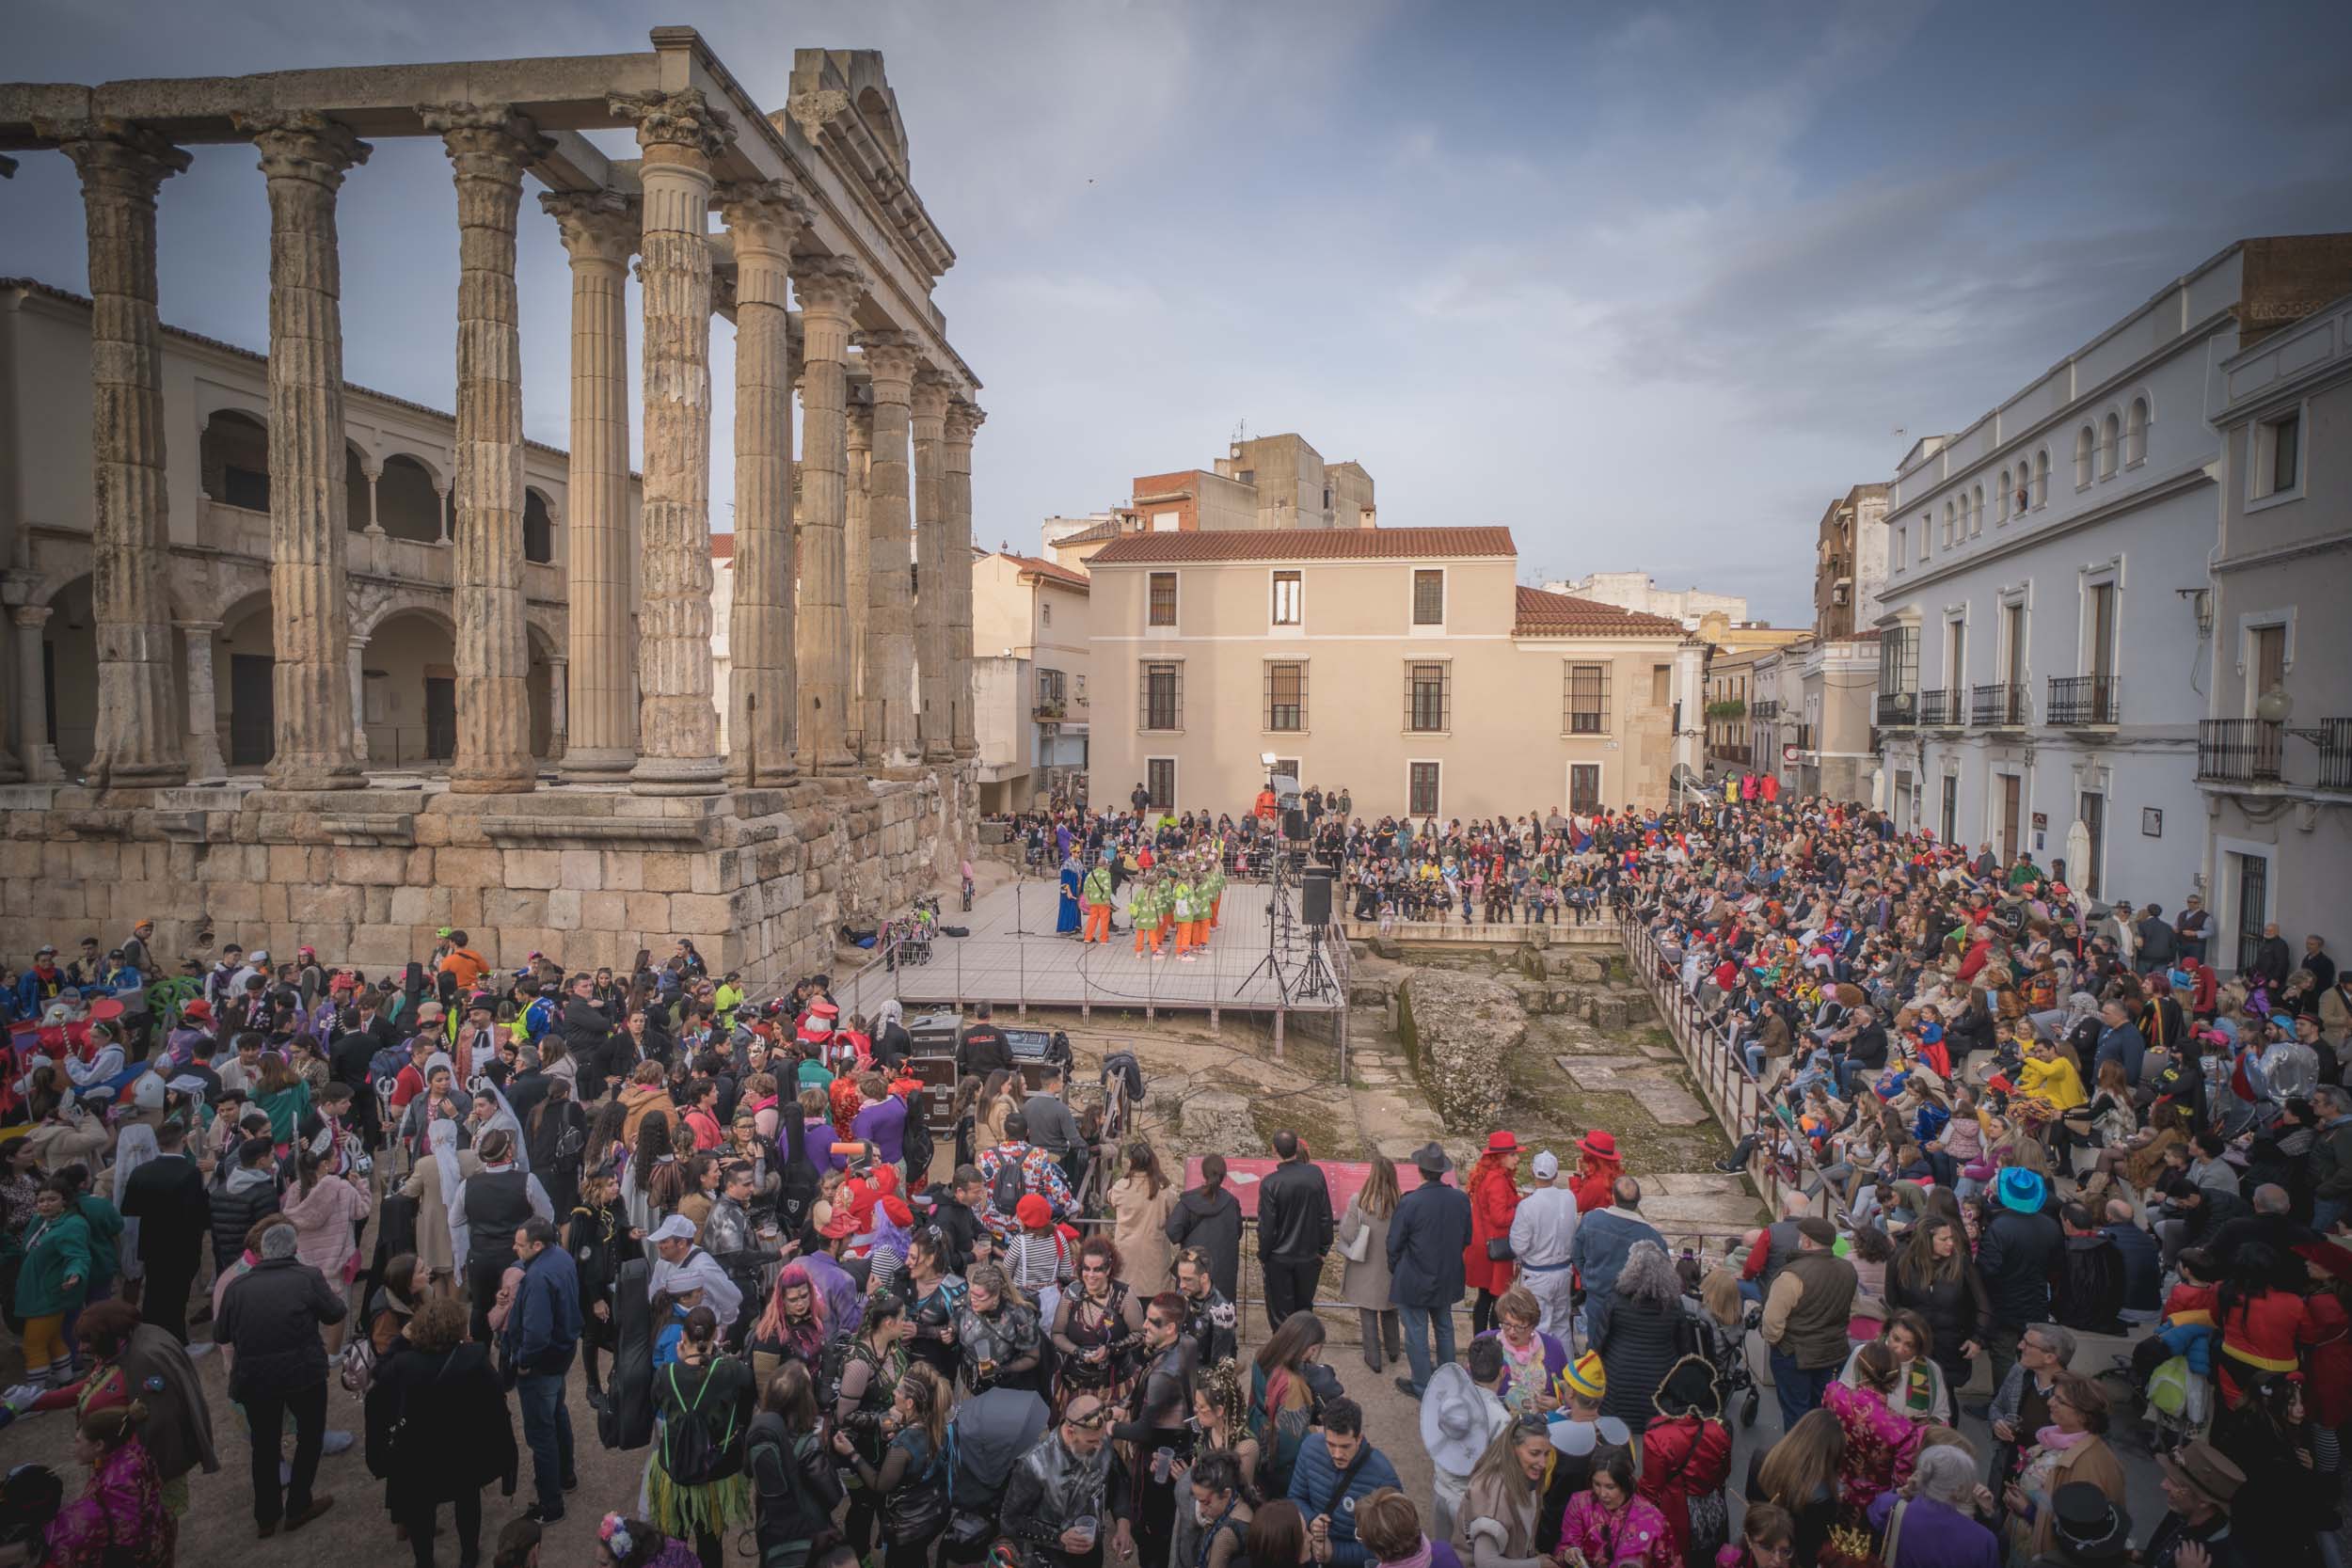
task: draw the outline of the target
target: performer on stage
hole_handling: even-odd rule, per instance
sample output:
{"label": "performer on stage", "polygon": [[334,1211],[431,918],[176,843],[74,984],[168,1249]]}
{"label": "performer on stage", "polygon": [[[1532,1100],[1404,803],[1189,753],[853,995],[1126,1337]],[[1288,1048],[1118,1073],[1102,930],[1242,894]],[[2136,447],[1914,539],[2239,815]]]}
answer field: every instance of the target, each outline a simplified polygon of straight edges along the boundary
{"label": "performer on stage", "polygon": [[1081,874],[1074,859],[1065,854],[1059,873],[1060,894],[1056,930],[1058,935],[1078,935],[1082,926],[1081,889]]}

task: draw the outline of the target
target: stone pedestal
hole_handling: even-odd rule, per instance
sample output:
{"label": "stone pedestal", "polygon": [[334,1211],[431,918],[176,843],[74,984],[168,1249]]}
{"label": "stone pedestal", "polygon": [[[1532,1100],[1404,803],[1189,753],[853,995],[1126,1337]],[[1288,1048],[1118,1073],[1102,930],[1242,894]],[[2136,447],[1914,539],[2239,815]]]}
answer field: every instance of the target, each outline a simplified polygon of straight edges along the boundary
{"label": "stone pedestal", "polygon": [[712,159],[733,135],[723,118],[691,89],[613,101],[613,110],[638,122],[644,211],[640,270],[643,303],[643,591],[639,618],[640,755],[630,773],[632,788],[646,794],[710,794],[723,786],[710,643],[713,576],[708,511],[710,417],[709,323],[712,290],[707,218],[713,186]]}
{"label": "stone pedestal", "polygon": [[628,520],[629,434],[625,304],[626,268],[640,241],[637,206],[612,194],[542,196],[541,204],[558,222],[571,261],[572,286],[570,449],[567,485],[568,657],[574,685],[563,773],[566,779],[609,780],[626,776],[634,761],[637,699],[630,595],[632,577]]}
{"label": "stone pedestal", "polygon": [[336,200],[344,173],[371,151],[343,126],[310,112],[238,116],[238,127],[253,135],[266,178],[272,220],[269,380],[275,746],[267,775],[274,788],[349,790],[364,784],[356,752],[347,666],[346,511],[347,435],[344,417]]}
{"label": "stone pedestal", "polygon": [[423,113],[425,129],[440,133],[454,172],[460,235],[458,306],[453,610],[457,707],[451,788],[469,793],[515,793],[534,787],[523,579],[522,521],[524,499],[518,312],[515,277],[516,220],[524,168],[548,143],[505,105],[440,105]]}
{"label": "stone pedestal", "polygon": [[139,787],[176,784],[185,779],[165,574],[168,527],[156,272],[156,196],[161,182],[189,166],[189,155],[149,132],[115,125],[85,125],[62,145],[81,174],[85,200],[92,307],[93,596],[97,671],[94,750],[87,775],[93,784]]}

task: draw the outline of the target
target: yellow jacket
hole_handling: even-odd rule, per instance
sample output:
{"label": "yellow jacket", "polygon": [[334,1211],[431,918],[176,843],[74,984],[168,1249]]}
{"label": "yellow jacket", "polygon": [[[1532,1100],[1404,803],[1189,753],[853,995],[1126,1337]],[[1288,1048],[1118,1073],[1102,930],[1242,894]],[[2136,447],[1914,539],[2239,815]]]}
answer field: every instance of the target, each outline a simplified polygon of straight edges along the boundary
{"label": "yellow jacket", "polygon": [[2060,1113],[2086,1103],[2089,1098],[2075,1068],[2068,1058],[2058,1056],[2046,1062],[2028,1057],[2021,1065],[2018,1077],[2021,1092],[2044,1099]]}

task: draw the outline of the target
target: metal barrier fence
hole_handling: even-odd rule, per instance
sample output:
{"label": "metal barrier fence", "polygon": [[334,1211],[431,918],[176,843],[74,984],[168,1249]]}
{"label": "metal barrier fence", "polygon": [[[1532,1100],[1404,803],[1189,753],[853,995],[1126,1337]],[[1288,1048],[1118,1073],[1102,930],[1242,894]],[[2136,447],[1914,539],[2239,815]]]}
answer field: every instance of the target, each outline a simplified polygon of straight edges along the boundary
{"label": "metal barrier fence", "polygon": [[1808,1174],[1816,1180],[1810,1200],[1816,1212],[1834,1218],[1833,1198],[1805,1141],[1771,1117],[1771,1098],[1727,1034],[1713,1024],[1686,988],[1652,931],[1630,924],[1624,929],[1629,966],[1651,997],[1690,1069],[1704,1100],[1718,1121],[1736,1141],[1764,1119],[1772,1119],[1775,1133],[1747,1160],[1746,1171],[1772,1214],[1780,1214],[1790,1187],[1772,1148],[1785,1131],[1798,1156],[1800,1184]]}

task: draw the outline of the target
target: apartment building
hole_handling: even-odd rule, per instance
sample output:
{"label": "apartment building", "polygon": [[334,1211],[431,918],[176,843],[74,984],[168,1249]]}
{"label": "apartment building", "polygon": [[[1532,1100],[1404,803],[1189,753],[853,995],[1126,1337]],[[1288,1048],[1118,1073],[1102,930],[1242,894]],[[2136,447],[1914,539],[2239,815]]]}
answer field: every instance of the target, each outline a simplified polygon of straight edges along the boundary
{"label": "apartment building", "polygon": [[1057,797],[1084,803],[1089,742],[1089,577],[1046,560],[1002,550],[976,558],[974,568],[975,716],[981,811],[1022,811]]}
{"label": "apartment building", "polygon": [[2158,903],[2169,911],[2204,882],[2206,798],[2198,785],[2198,750],[2215,657],[2206,562],[2216,544],[2222,440],[2206,418],[2208,376],[2239,351],[2246,323],[2305,310],[2352,283],[2352,235],[2239,241],[2192,270],[1957,434],[1921,438],[1904,456],[1887,493],[1888,565],[1878,647],[1879,795],[1903,829],[1924,824],[1947,839],[2063,863],[2067,879],[2099,898]]}
{"label": "apartment building", "polygon": [[1517,547],[1505,528],[1137,531],[1110,541],[1091,557],[1091,799],[1122,801],[1139,782],[1161,806],[1218,812],[1244,810],[1266,777],[1265,757],[1308,784],[1350,790],[1359,815],[1451,818],[1666,802],[1674,780],[1698,776],[1706,645],[1676,621],[1518,585]]}

